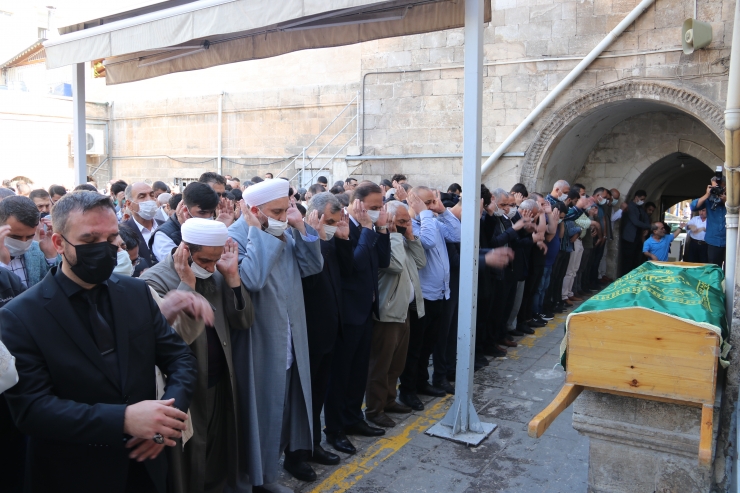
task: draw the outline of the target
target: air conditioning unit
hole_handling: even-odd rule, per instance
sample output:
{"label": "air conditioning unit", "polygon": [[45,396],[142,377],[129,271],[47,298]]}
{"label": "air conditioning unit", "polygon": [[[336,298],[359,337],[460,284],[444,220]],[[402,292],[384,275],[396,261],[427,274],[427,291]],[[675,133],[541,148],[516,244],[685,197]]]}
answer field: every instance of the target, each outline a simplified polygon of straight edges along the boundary
{"label": "air conditioning unit", "polygon": [[86,130],[86,155],[105,155],[105,135],[103,130]]}

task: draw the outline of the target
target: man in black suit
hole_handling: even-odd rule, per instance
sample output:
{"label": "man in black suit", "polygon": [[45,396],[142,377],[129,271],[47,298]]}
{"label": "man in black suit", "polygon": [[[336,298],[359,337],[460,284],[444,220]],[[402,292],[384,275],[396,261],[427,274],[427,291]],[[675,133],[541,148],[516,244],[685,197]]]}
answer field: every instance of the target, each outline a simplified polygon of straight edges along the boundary
{"label": "man in black suit", "polygon": [[387,227],[388,217],[383,205],[383,195],[379,186],[370,182],[362,182],[353,192],[354,201],[349,210],[350,241],[353,247],[353,267],[351,276],[342,275],[342,336],[336,343],[331,379],[325,407],[326,435],[328,441],[336,450],[354,455],[356,449],[347,438],[347,434],[370,436],[379,436],[385,433],[383,429],[369,426],[364,419],[362,406],[368,375],[373,323],[373,316],[379,317],[378,269],[388,267],[391,260],[390,239]]}
{"label": "man in black suit", "polygon": [[[0,324],[3,341],[15,358],[20,382],[5,393],[11,413],[20,431],[30,437],[26,491],[65,493],[109,492],[166,493],[166,457],[160,454],[164,446],[174,446],[186,427],[185,420],[197,374],[196,360],[181,338],[170,328],[144,282],[111,274],[116,262],[116,247],[113,243],[118,235],[118,225],[113,205],[109,198],[93,192],[77,192],[65,196],[54,205],[52,242],[63,259],[61,267],[56,267],[39,283],[0,309]],[[169,377],[161,400],[156,400],[154,365]]]}
{"label": "man in black suit", "polygon": [[[343,216],[342,206],[331,192],[323,192],[312,197],[305,221],[318,232],[321,240],[321,249],[324,262],[322,272],[302,279],[306,317],[309,353],[313,418],[313,434],[314,446],[313,453],[306,451],[286,452],[285,469],[300,479],[315,479],[315,472],[302,465],[308,459],[319,464],[330,465],[339,464],[340,457],[321,448],[321,428],[320,415],[325,401],[336,340],[341,336],[342,276],[350,276],[352,269],[352,246],[349,240],[349,227],[347,221]],[[301,478],[302,472],[306,477]]]}
{"label": "man in black suit", "polygon": [[641,238],[642,230],[650,230],[651,226],[649,217],[645,210],[642,206],[648,194],[643,190],[639,190],[635,192],[632,201],[628,203],[627,209],[623,214],[620,228],[621,228],[620,254],[621,260],[620,276],[624,275],[636,267],[636,258]]}
{"label": "man in black suit", "polygon": [[158,205],[155,199],[155,193],[151,186],[143,182],[137,182],[127,186],[125,190],[125,201],[126,206],[133,216],[123,223],[133,230],[137,235],[139,246],[139,257],[148,263],[148,266],[154,266],[158,261],[149,247],[149,241],[154,233],[161,224],[155,217],[158,209]]}

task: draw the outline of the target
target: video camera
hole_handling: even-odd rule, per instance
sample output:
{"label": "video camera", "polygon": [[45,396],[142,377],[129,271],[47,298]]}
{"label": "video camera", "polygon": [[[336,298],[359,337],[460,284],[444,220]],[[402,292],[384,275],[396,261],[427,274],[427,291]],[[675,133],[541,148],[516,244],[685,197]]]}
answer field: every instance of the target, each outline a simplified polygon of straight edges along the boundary
{"label": "video camera", "polygon": [[710,203],[710,208],[714,211],[721,202],[721,196],[725,194],[726,188],[722,186],[722,173],[723,169],[722,166],[716,166],[715,177],[717,185],[710,188],[710,195],[708,199]]}

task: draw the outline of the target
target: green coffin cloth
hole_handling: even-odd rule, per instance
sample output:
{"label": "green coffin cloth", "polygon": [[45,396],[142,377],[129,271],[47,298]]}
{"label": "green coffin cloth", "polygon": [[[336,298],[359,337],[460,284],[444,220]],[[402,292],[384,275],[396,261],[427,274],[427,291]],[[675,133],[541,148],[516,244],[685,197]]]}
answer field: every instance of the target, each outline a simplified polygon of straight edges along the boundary
{"label": "green coffin cloth", "polygon": [[730,335],[725,314],[724,272],[716,265],[686,266],[650,262],[646,262],[583,303],[568,316],[565,327],[565,335],[561,347],[561,363],[564,367],[568,325],[571,317],[579,313],[596,311],[615,310],[637,307],[654,311],[711,330],[720,336],[721,351],[720,362],[726,366],[724,359],[731,346],[725,342]]}

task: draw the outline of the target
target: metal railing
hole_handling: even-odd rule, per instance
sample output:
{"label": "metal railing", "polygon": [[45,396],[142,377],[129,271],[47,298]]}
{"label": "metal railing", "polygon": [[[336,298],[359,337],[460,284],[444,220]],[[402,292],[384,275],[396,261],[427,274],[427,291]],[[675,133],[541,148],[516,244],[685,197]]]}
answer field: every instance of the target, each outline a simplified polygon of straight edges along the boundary
{"label": "metal railing", "polygon": [[[310,186],[321,171],[325,170],[344,149],[354,141],[359,147],[359,131],[360,99],[358,91],[353,98],[321,131],[307,146],[303,147],[301,152],[279,171],[275,175],[276,179],[293,166],[298,171],[288,180],[293,184],[298,177],[298,187],[305,187]],[[318,142],[336,122],[350,111],[353,106],[355,109],[354,114],[341,129],[336,132],[316,154],[311,157],[310,150],[314,146],[318,147]],[[332,150],[326,151],[338,137],[345,134],[345,130],[355,122],[355,132],[347,137],[346,141],[337,151],[333,153],[319,169],[312,173],[312,164],[318,159],[327,157]],[[307,180],[306,172],[310,172],[310,176]]]}

